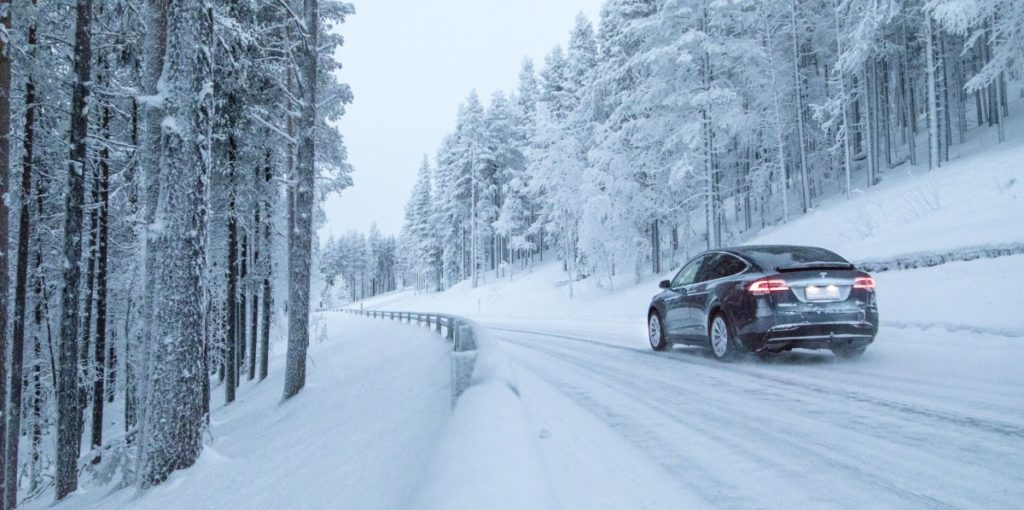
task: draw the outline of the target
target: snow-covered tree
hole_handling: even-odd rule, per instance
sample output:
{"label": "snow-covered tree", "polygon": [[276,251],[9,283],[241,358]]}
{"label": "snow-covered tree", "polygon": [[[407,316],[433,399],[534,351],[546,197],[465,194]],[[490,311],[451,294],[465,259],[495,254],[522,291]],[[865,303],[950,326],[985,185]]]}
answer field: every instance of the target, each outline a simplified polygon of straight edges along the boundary
{"label": "snow-covered tree", "polygon": [[[4,24],[0,62],[0,110],[3,126],[1,240],[17,239],[16,286],[3,286],[0,297],[15,304],[14,310],[3,306],[0,351],[12,358],[0,360],[3,404],[19,411],[0,415],[4,430],[3,506],[14,507],[20,494],[39,495],[50,479],[58,500],[85,483],[122,473],[126,483],[155,484],[196,457],[209,408],[211,385],[224,380],[226,366],[266,377],[272,320],[289,304],[270,295],[289,279],[281,251],[287,209],[278,204],[295,162],[296,132],[286,127],[302,103],[298,96],[299,9],[295,2],[272,3],[232,0],[180,4],[159,0],[30,0],[0,3]],[[350,4],[331,1],[320,7],[320,44],[313,47],[320,101],[312,132],[321,150],[316,151],[313,202],[352,183],[344,146],[334,123],[352,97],[348,87],[337,81],[334,48],[342,41],[337,26],[353,10]],[[231,309],[240,320],[232,342],[245,357],[226,364],[226,315]],[[123,430],[111,430],[109,409],[124,409]],[[0,260],[5,266],[14,252],[0,245]],[[236,238],[229,244],[228,216],[234,218]],[[89,451],[82,457],[83,428],[88,430]],[[181,349],[166,349],[167,340],[180,339]],[[235,247],[235,264],[228,264],[228,245]],[[9,219],[17,226],[16,236],[6,230]],[[234,197],[233,215],[226,215],[230,197]],[[171,431],[164,425],[173,421],[183,426]],[[380,253],[394,253],[386,241]],[[228,265],[239,271],[230,279]]]}
{"label": "snow-covered tree", "polygon": [[[603,6],[596,36],[588,20],[578,16],[566,46],[549,52],[535,80],[532,66],[524,64],[516,94],[497,94],[486,109],[469,99],[462,107],[457,125],[438,150],[432,225],[437,228],[447,286],[514,259],[516,248],[538,253],[552,247],[567,271],[570,294],[573,281],[589,275],[608,276],[632,270],[637,275],[664,270],[662,259],[698,246],[713,247],[735,242],[746,233],[809,211],[827,194],[843,192],[847,197],[882,180],[891,167],[917,163],[917,143],[925,128],[933,166],[948,159],[951,144],[966,140],[970,128],[987,124],[1001,130],[1008,109],[1005,83],[1021,76],[1021,7],[1007,0],[918,0],[910,2],[846,0],[735,0],[723,3],[682,0],[610,0]],[[514,103],[517,121],[509,131],[505,104]],[[525,172],[511,163],[521,150]],[[487,152],[468,150],[483,139]]]}

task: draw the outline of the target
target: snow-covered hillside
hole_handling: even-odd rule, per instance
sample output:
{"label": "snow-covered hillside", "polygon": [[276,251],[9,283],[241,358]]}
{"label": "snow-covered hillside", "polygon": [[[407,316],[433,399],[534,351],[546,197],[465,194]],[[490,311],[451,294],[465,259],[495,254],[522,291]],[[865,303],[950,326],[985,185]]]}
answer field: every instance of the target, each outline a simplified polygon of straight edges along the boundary
{"label": "snow-covered hillside", "polygon": [[[800,244],[826,247],[855,262],[982,247],[1024,244],[1024,107],[1018,100],[1008,126],[1010,141],[998,144],[995,132],[982,132],[969,143],[957,146],[951,162],[930,171],[926,165],[902,167],[887,174],[880,185],[858,191],[850,201],[840,194],[824,201],[819,207],[781,226],[770,227],[745,240],[743,244]],[[364,308],[449,312],[484,318],[600,321],[609,324],[619,321],[634,323],[634,332],[643,330],[636,318],[641,315],[659,280],[671,276],[687,256],[681,249],[671,270],[638,281],[630,274],[609,278],[592,278],[573,284],[574,299],[569,298],[568,278],[552,252],[530,272],[515,274],[509,279],[485,273],[482,285],[474,289],[467,280],[442,293],[397,292],[349,305]],[[1007,257],[1001,260],[982,260],[899,274],[879,274],[883,321],[892,324],[944,324],[950,326],[983,327],[1024,336],[1024,320],[1009,312],[1024,308],[1024,296],[1013,291],[1013,282],[1024,280],[1024,257]],[[972,292],[967,289],[989,289],[983,292]]]}

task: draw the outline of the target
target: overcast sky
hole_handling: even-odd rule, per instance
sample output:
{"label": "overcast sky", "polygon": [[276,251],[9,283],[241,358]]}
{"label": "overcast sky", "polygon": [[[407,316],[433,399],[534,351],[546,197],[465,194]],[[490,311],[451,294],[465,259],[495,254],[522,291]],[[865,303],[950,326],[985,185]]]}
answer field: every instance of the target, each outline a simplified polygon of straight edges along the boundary
{"label": "overcast sky", "polygon": [[432,159],[443,136],[453,129],[459,104],[474,88],[486,102],[495,90],[514,90],[523,56],[532,58],[539,71],[544,56],[555,44],[565,46],[576,14],[581,12],[596,24],[602,0],[354,0],[357,12],[341,28],[347,42],[339,53],[343,64],[342,79],[352,86],[355,97],[340,125],[354,169],[354,186],[323,204],[329,219],[320,236],[339,235],[350,229],[366,231],[375,220],[384,233],[398,234],[404,218],[404,207],[424,153]]}

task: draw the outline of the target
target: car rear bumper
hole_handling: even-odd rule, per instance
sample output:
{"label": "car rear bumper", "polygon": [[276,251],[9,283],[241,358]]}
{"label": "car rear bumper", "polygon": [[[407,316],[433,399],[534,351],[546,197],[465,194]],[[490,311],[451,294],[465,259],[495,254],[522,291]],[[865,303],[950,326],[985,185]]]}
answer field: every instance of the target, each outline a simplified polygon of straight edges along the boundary
{"label": "car rear bumper", "polygon": [[877,332],[877,325],[867,321],[837,321],[835,322],[807,322],[778,325],[772,327],[762,334],[748,337],[748,347],[755,352],[777,352],[797,348],[820,349],[838,347],[854,347],[871,344]]}

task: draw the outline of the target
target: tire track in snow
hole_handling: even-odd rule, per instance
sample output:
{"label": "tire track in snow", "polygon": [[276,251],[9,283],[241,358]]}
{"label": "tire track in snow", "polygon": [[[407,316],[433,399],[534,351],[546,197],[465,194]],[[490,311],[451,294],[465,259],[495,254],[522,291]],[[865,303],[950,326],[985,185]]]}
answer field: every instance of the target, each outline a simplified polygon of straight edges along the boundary
{"label": "tire track in snow", "polygon": [[[740,412],[729,412],[716,405],[717,399],[711,399],[676,381],[657,380],[658,385],[641,385],[612,366],[601,370],[592,363],[572,357],[573,351],[538,346],[535,342],[505,337],[502,340],[545,355],[559,363],[570,365],[604,390],[624,394],[629,402],[638,403],[669,419],[677,427],[684,427],[704,438],[716,448],[726,447],[734,456],[728,464],[754,462],[765,475],[787,480],[816,480],[806,485],[816,487],[827,484],[835,470],[854,476],[867,485],[886,490],[899,499],[888,504],[912,501],[927,508],[960,508],[953,504],[902,486],[901,482],[890,479],[844,458],[845,452],[835,444],[818,442],[802,436],[797,440],[788,434],[784,426],[766,427],[762,415],[751,419]],[[637,422],[632,414],[611,407],[591,396],[592,392],[554,374],[557,370],[542,373],[527,367],[531,372],[561,388],[567,388],[569,396],[598,415],[613,427],[625,432],[629,440],[648,453],[675,474],[693,473],[702,463],[701,459],[688,457],[677,449],[669,451],[659,432]],[[698,492],[702,499],[727,507],[740,506],[759,507],[763,502],[740,499],[746,488],[739,483],[730,483],[723,480],[702,478],[702,482],[713,482],[712,488],[699,488]],[[847,494],[837,500],[852,501],[864,493],[845,487]],[[652,395],[650,387],[661,387],[672,392]],[[790,462],[793,450],[802,453],[800,463]],[[780,455],[761,453],[766,450],[773,450]],[[689,397],[685,401],[678,398],[681,393]],[[714,470],[715,466],[705,466],[704,470]],[[876,492],[871,492],[874,499],[880,495]],[[859,508],[863,502],[851,505]],[[694,490],[692,483],[687,489]]]}
{"label": "tire track in snow", "polygon": [[[544,356],[526,356],[529,365],[547,358],[546,373],[527,366],[558,389],[564,389],[597,416],[608,415],[609,426],[636,427],[637,416],[616,408],[644,401],[644,409],[659,409],[653,416],[661,421],[668,415],[673,423],[690,425],[694,416],[706,415],[729,421],[731,414],[722,414],[720,409],[704,407],[695,415],[678,412],[706,400],[743,404],[737,416],[764,427],[740,428],[743,434],[765,440],[742,447],[744,455],[773,443],[783,444],[791,451],[802,451],[801,458],[829,457],[841,467],[852,462],[845,456],[862,456],[853,467],[862,466],[860,478],[877,476],[868,466],[885,466],[891,473],[871,482],[874,486],[901,493],[920,502],[931,493],[945,491],[945,496],[920,506],[1007,507],[1024,497],[1024,460],[1019,435],[988,426],[993,421],[941,411],[923,414],[893,399],[852,392],[807,381],[799,382],[678,352],[675,357],[573,336],[511,328],[488,328],[515,334],[498,337],[515,346]],[[668,454],[642,440],[636,445],[655,456]],[[573,373],[587,377],[583,386],[566,379],[566,367]],[[948,402],[941,386],[938,391],[922,395],[937,402]],[[837,458],[832,456],[851,445],[860,449]],[[792,443],[791,434],[798,434],[800,442],[811,442],[814,448]],[[694,370],[679,374],[672,368],[690,365]],[[788,430],[790,423],[803,423],[814,426]],[[927,476],[908,477],[907,473],[931,470]],[[917,484],[917,491],[899,486],[908,482]],[[614,399],[611,406],[606,400],[627,393],[628,399]],[[550,338],[563,338],[575,341],[552,343]],[[1013,403],[1001,412],[1015,413]],[[669,457],[667,466],[682,465]],[[659,388],[671,388],[671,393],[663,393]],[[879,400],[890,405],[878,407]],[[821,369],[816,376],[829,374]],[[663,399],[668,407],[658,407]]]}
{"label": "tire track in snow", "polygon": [[794,381],[782,376],[746,369],[736,365],[729,365],[712,360],[701,360],[697,358],[666,355],[569,335],[517,329],[487,326],[491,330],[542,336],[569,340],[609,349],[615,349],[662,359],[671,359],[690,364],[739,374],[806,391],[811,390],[817,393],[829,393],[856,402],[868,404],[904,413],[913,414],[975,430],[981,430],[1024,440],[1024,427],[1010,423],[964,415],[913,404],[897,402],[875,398],[865,394],[844,388],[813,383],[805,380]]}

